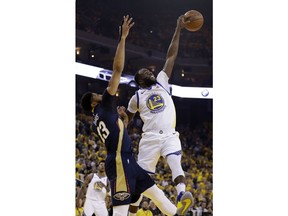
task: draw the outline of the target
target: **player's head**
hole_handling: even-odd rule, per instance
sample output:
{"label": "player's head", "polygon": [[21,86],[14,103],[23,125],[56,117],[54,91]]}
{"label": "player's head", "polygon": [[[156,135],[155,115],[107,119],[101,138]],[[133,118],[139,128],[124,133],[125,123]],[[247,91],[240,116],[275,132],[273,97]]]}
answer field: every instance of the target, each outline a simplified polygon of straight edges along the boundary
{"label": "player's head", "polygon": [[88,92],[84,94],[81,99],[81,105],[83,110],[87,113],[91,113],[94,107],[102,101],[102,95],[96,93]]}
{"label": "player's head", "polygon": [[150,87],[152,85],[156,83],[156,79],[152,71],[146,68],[143,68],[136,72],[136,73],[134,77],[135,82],[142,88]]}
{"label": "player's head", "polygon": [[102,161],[99,161],[98,165],[98,169],[100,172],[104,172],[105,170],[105,160],[100,160]]}

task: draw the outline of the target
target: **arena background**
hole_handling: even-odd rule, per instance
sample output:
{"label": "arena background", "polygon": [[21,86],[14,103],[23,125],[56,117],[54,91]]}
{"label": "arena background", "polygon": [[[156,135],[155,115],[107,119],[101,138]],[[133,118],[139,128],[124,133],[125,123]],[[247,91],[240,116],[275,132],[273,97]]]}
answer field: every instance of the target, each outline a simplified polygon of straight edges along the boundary
{"label": "arena background", "polygon": [[[130,79],[140,67],[148,67],[157,74],[162,68],[165,62],[166,52],[172,38],[178,17],[191,9],[198,10],[203,14],[205,20],[202,29],[193,33],[183,29],[181,33],[179,49],[172,76],[169,83],[187,87],[202,87],[213,88],[212,57],[212,0],[190,1],[184,0],[152,1],[136,2],[131,0],[119,1],[105,1],[101,0],[95,1],[76,1],[76,38],[75,55],[77,64],[81,64],[100,67],[107,70],[111,70],[118,39],[118,28],[124,15],[129,14],[133,19],[135,25],[131,30],[126,43],[126,51],[125,66],[123,74]],[[212,133],[213,125],[213,99],[201,98],[186,98],[182,96],[173,96],[176,109],[177,121],[176,129],[179,131],[183,149],[182,165],[184,170],[189,173],[187,177],[187,189],[192,192],[196,200],[195,205],[187,215],[198,215],[197,210],[204,201],[210,211],[204,215],[213,215],[213,137]],[[102,93],[108,84],[107,79],[97,76],[95,67],[95,75],[85,76],[79,71],[75,78],[76,84],[76,93],[75,97],[76,107],[76,156],[75,161],[77,170],[76,175],[76,194],[85,176],[95,169],[95,163],[106,157],[106,153],[99,139],[93,135],[89,129],[90,120],[81,114],[80,97],[87,91]],[[157,166],[157,174],[155,180],[158,186],[163,189],[168,198],[175,203],[176,194],[171,181],[171,171],[161,159]],[[127,83],[122,83],[119,88],[118,94],[118,104],[127,107],[128,101],[138,88]],[[134,150],[137,154],[142,124],[138,114],[133,122],[135,124],[129,126],[128,130],[134,145]]]}

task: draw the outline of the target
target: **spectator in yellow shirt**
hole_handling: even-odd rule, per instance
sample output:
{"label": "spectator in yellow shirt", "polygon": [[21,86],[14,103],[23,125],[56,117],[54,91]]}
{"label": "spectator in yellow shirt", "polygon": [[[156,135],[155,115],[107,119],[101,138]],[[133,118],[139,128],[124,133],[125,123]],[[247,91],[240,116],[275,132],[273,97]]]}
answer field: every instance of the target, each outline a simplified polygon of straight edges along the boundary
{"label": "spectator in yellow shirt", "polygon": [[149,210],[149,205],[148,201],[144,200],[142,203],[141,207],[143,207],[137,211],[136,216],[153,216],[152,212]]}

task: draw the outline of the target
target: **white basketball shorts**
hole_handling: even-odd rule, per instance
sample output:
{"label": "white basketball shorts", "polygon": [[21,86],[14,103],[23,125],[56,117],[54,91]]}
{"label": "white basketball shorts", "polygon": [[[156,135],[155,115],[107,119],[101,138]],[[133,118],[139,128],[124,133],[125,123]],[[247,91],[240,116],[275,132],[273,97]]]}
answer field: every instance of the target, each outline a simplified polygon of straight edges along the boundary
{"label": "white basketball shorts", "polygon": [[172,131],[168,131],[160,130],[158,131],[151,131],[143,133],[139,145],[138,163],[143,169],[152,174],[155,173],[155,169],[158,161],[161,155],[165,158],[165,157],[171,154],[174,154],[181,155],[182,150],[178,132],[174,130]]}
{"label": "white basketball shorts", "polygon": [[108,216],[108,212],[107,210],[105,201],[98,201],[92,200],[88,198],[86,198],[84,205],[84,212],[86,216],[92,216],[93,212],[97,216],[99,215]]}

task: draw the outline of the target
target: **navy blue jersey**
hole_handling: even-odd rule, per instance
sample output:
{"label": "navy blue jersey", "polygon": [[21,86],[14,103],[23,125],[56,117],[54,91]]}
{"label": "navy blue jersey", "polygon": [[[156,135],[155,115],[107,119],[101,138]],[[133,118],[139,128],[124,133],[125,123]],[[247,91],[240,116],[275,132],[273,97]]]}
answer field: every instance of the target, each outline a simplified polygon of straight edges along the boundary
{"label": "navy blue jersey", "polygon": [[142,192],[154,185],[154,181],[150,177],[137,163],[132,153],[131,141],[127,131],[121,119],[119,118],[117,110],[116,97],[111,95],[105,90],[102,97],[102,102],[94,108],[93,113],[94,117],[92,128],[97,134],[105,145],[107,150],[107,157],[105,163],[105,170],[111,184],[111,188],[112,202],[113,206],[129,204],[135,197],[139,197]]}
{"label": "navy blue jersey", "polygon": [[103,94],[102,100],[101,104],[97,105],[94,109],[93,115],[94,115],[93,123],[92,127],[93,131],[97,134],[105,145],[108,152],[114,152],[118,151],[123,152],[132,152],[131,141],[126,128],[124,126],[123,121],[119,117],[117,111],[116,96],[112,96],[105,90]]}

